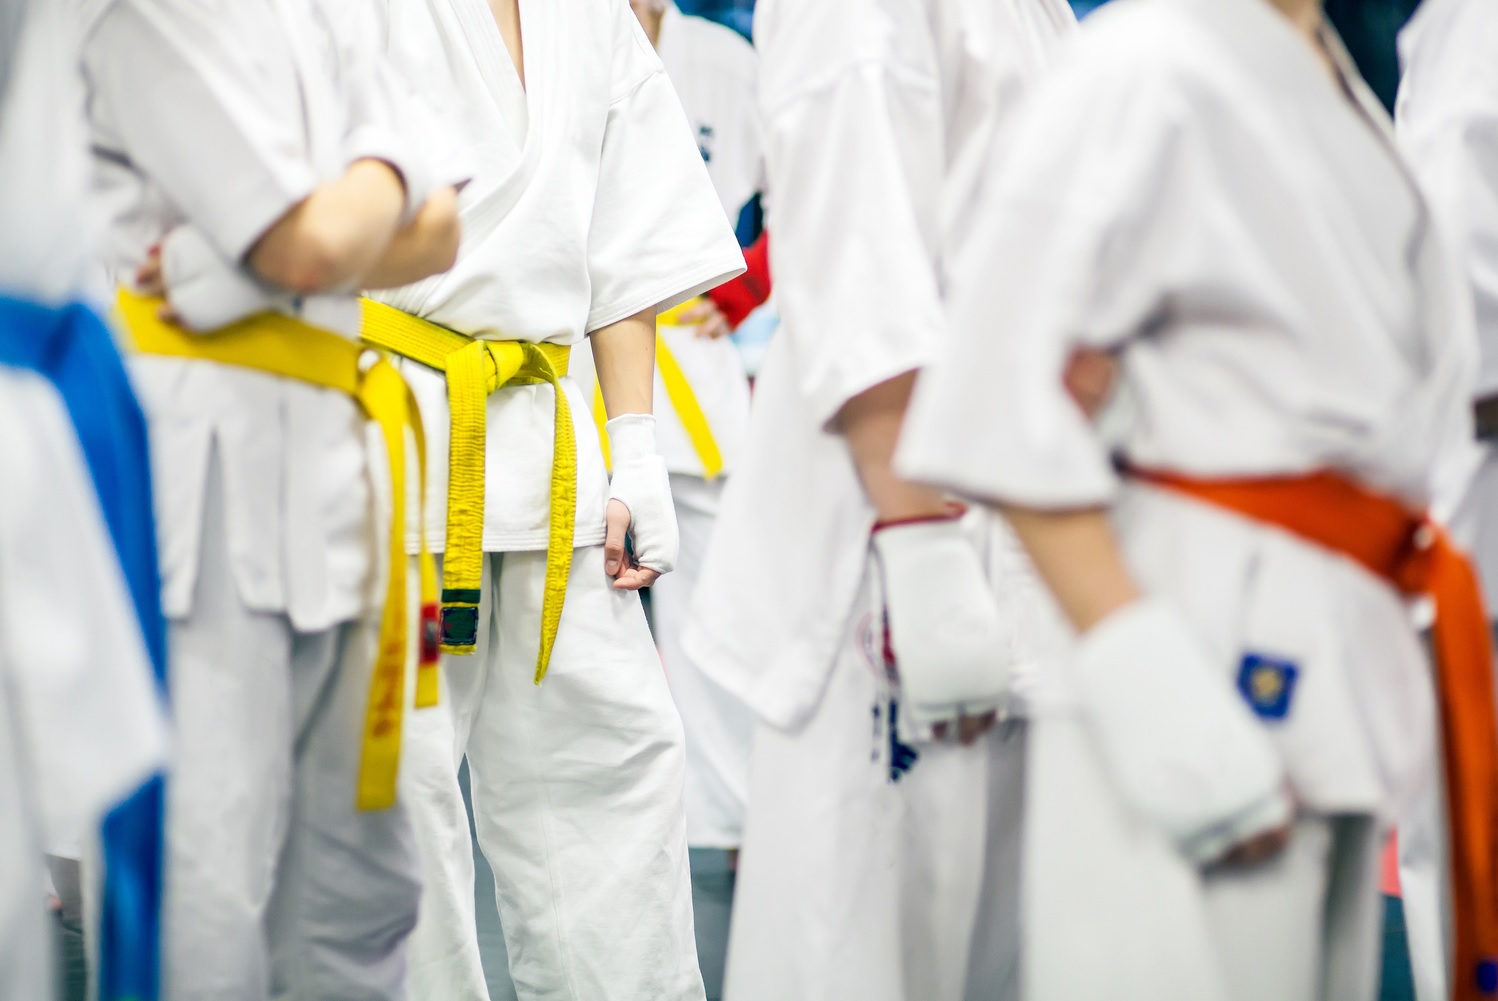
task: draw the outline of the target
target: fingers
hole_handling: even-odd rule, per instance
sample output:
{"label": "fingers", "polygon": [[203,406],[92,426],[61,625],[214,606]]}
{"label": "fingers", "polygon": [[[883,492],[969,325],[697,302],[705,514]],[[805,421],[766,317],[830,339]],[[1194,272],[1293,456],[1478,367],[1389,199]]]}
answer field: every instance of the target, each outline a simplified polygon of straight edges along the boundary
{"label": "fingers", "polygon": [[1234,848],[1223,858],[1221,864],[1227,866],[1241,866],[1252,865],[1266,860],[1276,855],[1286,847],[1291,835],[1290,827],[1288,825],[1258,834]]}
{"label": "fingers", "polygon": [[646,567],[632,566],[625,569],[615,580],[613,587],[617,590],[639,590],[653,585],[662,576],[659,572]]}
{"label": "fingers", "polygon": [[958,742],[964,746],[971,746],[980,737],[995,725],[997,714],[992,711],[975,716],[962,716],[958,722]]}
{"label": "fingers", "polygon": [[700,302],[685,310],[680,315],[681,326],[694,326],[703,323],[720,314],[717,305],[710,299],[704,298]]}
{"label": "fingers", "polygon": [[943,721],[932,724],[932,735],[939,741],[953,739],[963,746],[971,746],[985,733],[995,726],[997,719],[997,714],[994,710],[973,716],[962,715],[957,718],[954,725],[952,721]]}
{"label": "fingers", "polygon": [[1068,359],[1063,375],[1063,382],[1067,391],[1082,411],[1090,418],[1095,418],[1107,401],[1117,375],[1118,364],[1116,358],[1108,352],[1089,348],[1078,348]]}
{"label": "fingers", "polygon": [[630,568],[625,548],[625,541],[630,522],[630,512],[628,507],[617,499],[610,499],[607,506],[606,517],[606,534],[604,550],[606,575],[616,580]]}
{"label": "fingers", "polygon": [[726,319],[721,314],[699,325],[696,336],[708,339],[719,339],[729,335],[732,331]]}
{"label": "fingers", "polygon": [[160,249],[159,246],[150,248],[145,261],[137,271],[135,278],[136,287],[143,295],[159,297],[165,295],[165,289]]}
{"label": "fingers", "polygon": [[731,333],[731,327],[723,313],[711,299],[704,300],[683,313],[681,317],[682,325],[696,327],[695,336],[699,338],[717,339]]}

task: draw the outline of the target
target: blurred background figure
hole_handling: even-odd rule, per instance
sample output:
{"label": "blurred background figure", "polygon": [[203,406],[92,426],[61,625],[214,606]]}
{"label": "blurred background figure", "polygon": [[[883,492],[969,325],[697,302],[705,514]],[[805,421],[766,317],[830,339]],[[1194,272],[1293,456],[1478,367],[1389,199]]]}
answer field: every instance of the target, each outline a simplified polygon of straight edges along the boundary
{"label": "blurred background figure", "polygon": [[87,150],[73,5],[12,0],[0,12],[0,268],[0,578],[0,999],[49,1001],[54,988],[42,890],[43,849],[54,858],[58,914],[69,930],[69,963],[58,985],[75,998],[83,987],[78,936],[82,896],[77,858],[102,858],[103,881],[88,888],[96,919],[94,995],[105,1001],[155,1001],[159,991],[158,930],[161,883],[163,767],[167,742],[160,691],[164,647],[144,422],[109,333],[85,298],[94,244],[85,208]]}

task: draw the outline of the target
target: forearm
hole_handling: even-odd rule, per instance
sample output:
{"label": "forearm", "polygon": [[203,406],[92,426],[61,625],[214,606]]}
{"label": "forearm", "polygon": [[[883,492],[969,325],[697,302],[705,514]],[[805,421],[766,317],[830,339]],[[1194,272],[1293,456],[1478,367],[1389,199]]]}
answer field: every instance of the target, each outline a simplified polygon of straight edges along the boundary
{"label": "forearm", "polygon": [[901,478],[893,469],[893,457],[916,376],[916,372],[908,372],[871,388],[850,399],[839,412],[835,421],[836,429],[844,436],[865,492],[882,522],[942,514],[950,508],[942,491]]}
{"label": "forearm", "polygon": [[1048,586],[1074,628],[1084,633],[1116,610],[1137,600],[1142,595],[1127,567],[1118,541],[1104,509],[1056,511],[1004,506],[1000,508],[1027,551],[1040,577]]}
{"label": "forearm", "polygon": [[372,270],[395,234],[406,196],[400,178],[390,166],[378,160],[358,160],[338,179],[323,185],[276,222],[251,248],[247,261],[251,271],[270,284],[304,296],[359,286],[361,278]]}
{"label": "forearm", "polygon": [[456,192],[451,188],[444,188],[432,193],[414,221],[394,234],[384,252],[360,281],[362,287],[373,289],[399,287],[450,269],[456,260],[460,239]]}
{"label": "forearm", "polygon": [[632,316],[596,330],[590,336],[596,374],[608,417],[613,418],[625,414],[652,414],[654,392],[656,308],[651,307]]}

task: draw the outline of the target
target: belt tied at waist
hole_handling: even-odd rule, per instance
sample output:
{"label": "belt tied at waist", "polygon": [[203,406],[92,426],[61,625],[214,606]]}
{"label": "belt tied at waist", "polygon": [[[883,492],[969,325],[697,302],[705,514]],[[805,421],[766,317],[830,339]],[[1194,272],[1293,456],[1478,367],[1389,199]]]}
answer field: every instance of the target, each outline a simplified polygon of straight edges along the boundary
{"label": "belt tied at waist", "polygon": [[[389,565],[377,655],[364,726],[356,805],[362,810],[385,809],[395,804],[404,710],[405,666],[408,651],[407,566],[404,547],[406,430],[411,429],[417,448],[418,479],[425,479],[424,434],[416,404],[399,372],[382,356],[367,368],[360,363],[367,350],[353,341],[280,313],[263,313],[208,334],[194,334],[159,317],[162,301],[121,289],[117,302],[119,316],[140,354],[196,360],[249,369],[344,393],[357,403],[367,418],[380,426],[392,482],[392,514],[389,544]],[[438,696],[434,563],[423,545],[419,561],[422,613],[416,706],[435,706]]]}
{"label": "belt tied at waist", "polygon": [[1454,991],[1456,1001],[1498,996],[1498,720],[1495,708],[1491,640],[1477,577],[1470,562],[1436,523],[1392,498],[1372,492],[1337,473],[1326,471],[1284,478],[1201,480],[1175,474],[1130,469],[1130,476],[1272,526],[1353,560],[1407,596],[1429,596],[1435,607],[1434,642],[1442,723],[1456,937]]}
{"label": "belt tied at waist", "polygon": [[546,343],[476,339],[367,298],[364,302],[363,334],[365,342],[445,373],[451,420],[440,642],[442,652],[466,656],[475,652],[482,581],[487,397],[504,386],[548,384],[554,388],[555,419],[548,544],[539,648],[534,680],[538,685],[545,676],[559,627],[572,562],[577,502],[577,452],[570,404],[559,380],[568,373],[570,347]]}
{"label": "belt tied at waist", "polygon": [[[656,368],[660,374],[667,398],[676,413],[703,468],[704,479],[713,480],[722,473],[723,463],[721,452],[709,422],[691,385],[663,337],[657,332],[655,348]],[[600,385],[595,384],[592,406],[594,419],[598,429],[606,466],[611,467],[610,445],[606,428],[607,414]],[[657,315],[657,328],[664,326],[682,326],[681,316],[702,302],[703,298],[697,297]]]}

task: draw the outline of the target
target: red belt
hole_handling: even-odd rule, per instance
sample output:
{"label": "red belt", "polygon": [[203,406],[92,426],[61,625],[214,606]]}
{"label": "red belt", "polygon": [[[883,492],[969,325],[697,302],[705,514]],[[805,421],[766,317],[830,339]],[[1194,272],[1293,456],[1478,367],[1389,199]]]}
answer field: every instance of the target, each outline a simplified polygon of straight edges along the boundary
{"label": "red belt", "polygon": [[1490,632],[1477,577],[1469,561],[1437,524],[1394,499],[1371,492],[1339,474],[1324,471],[1301,476],[1266,479],[1199,480],[1171,473],[1129,470],[1132,477],[1281,529],[1353,560],[1406,595],[1430,597],[1435,607],[1436,674],[1442,724],[1455,925],[1454,1001],[1498,997],[1498,711],[1495,702]]}

